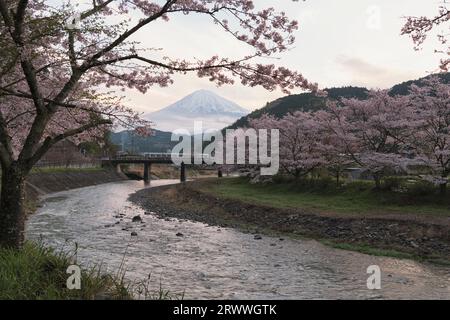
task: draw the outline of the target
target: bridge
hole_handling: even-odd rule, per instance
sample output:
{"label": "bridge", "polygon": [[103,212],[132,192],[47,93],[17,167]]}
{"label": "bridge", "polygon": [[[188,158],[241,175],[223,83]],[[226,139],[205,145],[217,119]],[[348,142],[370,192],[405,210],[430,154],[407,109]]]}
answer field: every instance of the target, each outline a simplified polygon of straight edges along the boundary
{"label": "bridge", "polygon": [[[121,170],[119,165],[126,164],[143,164],[144,168],[144,182],[148,183],[150,180],[151,164],[172,164],[172,153],[146,153],[141,155],[120,155],[115,157],[111,159],[102,159],[102,167],[113,166],[119,173]],[[186,166],[184,162],[180,165],[180,181],[185,183],[186,179]],[[204,160],[207,155],[193,155],[191,159],[190,163],[194,163],[194,159],[200,157]],[[221,173],[219,169],[219,176],[221,176]],[[202,164],[205,164],[203,160],[202,159]]]}

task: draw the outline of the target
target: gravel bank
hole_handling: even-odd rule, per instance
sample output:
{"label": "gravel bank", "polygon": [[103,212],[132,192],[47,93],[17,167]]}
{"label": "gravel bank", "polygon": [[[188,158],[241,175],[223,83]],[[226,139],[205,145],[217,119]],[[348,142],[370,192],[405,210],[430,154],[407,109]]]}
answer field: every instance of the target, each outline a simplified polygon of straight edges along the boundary
{"label": "gravel bank", "polygon": [[305,212],[300,209],[293,210],[276,208],[246,203],[235,200],[224,200],[199,191],[197,187],[204,183],[200,181],[183,185],[169,186],[142,190],[130,196],[130,200],[139,205],[150,212],[155,212],[161,219],[172,217],[203,222],[212,225],[238,228],[244,231],[255,233],[276,233],[288,235],[303,236],[359,246],[363,245],[386,250],[395,250],[428,259],[441,259],[450,260],[450,225],[427,223],[407,219],[373,218],[358,218],[322,216]]}

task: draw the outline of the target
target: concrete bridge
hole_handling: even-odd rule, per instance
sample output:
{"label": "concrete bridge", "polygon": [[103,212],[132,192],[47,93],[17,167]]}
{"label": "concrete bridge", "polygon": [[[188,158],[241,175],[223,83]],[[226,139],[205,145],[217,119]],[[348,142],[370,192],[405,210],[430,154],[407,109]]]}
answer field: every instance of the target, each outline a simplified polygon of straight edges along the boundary
{"label": "concrete bridge", "polygon": [[[151,164],[172,164],[172,153],[145,153],[147,154],[136,156],[132,156],[128,155],[118,156],[112,159],[102,159],[102,167],[111,166],[116,167],[116,170],[120,172],[120,165],[125,164],[142,164],[144,167],[144,182],[148,183],[150,180]],[[186,182],[186,164],[183,162],[180,167],[180,182]],[[204,155],[193,155],[190,163],[194,163],[194,157],[202,157],[204,160]],[[222,174],[220,169],[218,175],[221,176]]]}

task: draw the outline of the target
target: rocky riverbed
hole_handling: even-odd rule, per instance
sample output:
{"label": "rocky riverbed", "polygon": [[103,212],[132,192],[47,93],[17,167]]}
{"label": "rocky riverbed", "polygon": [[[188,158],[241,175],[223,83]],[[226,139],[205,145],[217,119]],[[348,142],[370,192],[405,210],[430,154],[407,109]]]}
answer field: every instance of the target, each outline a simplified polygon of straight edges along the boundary
{"label": "rocky riverbed", "polygon": [[295,210],[274,208],[231,200],[224,200],[200,191],[198,187],[204,182],[195,182],[182,185],[161,187],[157,189],[144,189],[130,196],[130,200],[146,209],[156,212],[159,217],[164,218],[173,217],[203,222],[212,225],[238,228],[244,231],[253,233],[257,239],[261,233],[274,233],[323,239],[339,243],[351,244],[357,247],[368,246],[385,250],[394,250],[422,258],[426,258],[445,263],[450,261],[450,225],[444,221],[427,223],[403,218],[353,218],[337,216],[325,216],[309,213],[299,209]]}
{"label": "rocky riverbed", "polygon": [[[147,210],[127,200],[129,196],[144,188],[144,184],[136,181],[124,181],[65,191],[44,196],[37,212],[28,218],[26,239],[40,241],[58,250],[76,248],[77,263],[83,266],[100,265],[104,271],[116,274],[125,271],[125,280],[135,287],[144,289],[136,292],[138,298],[142,298],[142,292],[161,293],[177,297],[181,294],[186,299],[450,299],[450,268],[406,259],[373,256],[329,247],[316,241],[264,234],[263,227],[256,231],[254,225],[248,227],[252,232],[242,232],[236,228],[219,227],[195,221],[194,211],[185,213],[171,209],[167,202],[171,196],[163,190],[174,190],[160,186],[178,182],[160,180],[151,182],[149,187],[162,195],[149,200],[147,191],[138,192],[131,198],[139,198],[146,203]],[[370,291],[367,286],[367,267],[377,265],[381,271],[382,289]],[[233,226],[233,221],[222,225]]]}

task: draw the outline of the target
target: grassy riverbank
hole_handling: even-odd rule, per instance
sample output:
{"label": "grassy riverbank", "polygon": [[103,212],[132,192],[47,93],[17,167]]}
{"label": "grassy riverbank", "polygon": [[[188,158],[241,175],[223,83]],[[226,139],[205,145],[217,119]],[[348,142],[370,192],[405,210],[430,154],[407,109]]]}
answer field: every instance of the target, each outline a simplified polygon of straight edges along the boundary
{"label": "grassy riverbank", "polygon": [[450,197],[443,197],[438,194],[427,190],[426,194],[420,195],[411,192],[399,193],[388,191],[374,191],[373,183],[364,181],[352,183],[343,188],[336,188],[334,184],[326,181],[312,182],[297,182],[262,184],[250,184],[246,179],[240,178],[224,179],[212,184],[208,184],[198,187],[201,191],[229,199],[237,199],[245,202],[261,204],[279,208],[300,208],[319,213],[331,213],[337,215],[353,215],[362,217],[372,215],[390,215],[394,214],[405,215],[416,215],[440,217],[450,217]]}
{"label": "grassy riverbank", "polygon": [[[181,185],[144,189],[132,195],[129,199],[147,210],[155,212],[162,218],[172,217],[203,222],[212,225],[235,228],[255,235],[286,236],[297,238],[313,238],[329,246],[376,255],[420,259],[448,264],[450,260],[450,236],[449,211],[445,199],[438,203],[426,202],[416,204],[408,202],[409,195],[395,197],[383,196],[383,192],[375,192],[369,184],[361,183],[333,192],[329,191],[334,187],[318,189],[310,188],[307,192],[302,185],[284,184],[252,185],[246,179],[236,178],[229,178],[198,181]],[[428,201],[436,196],[429,194]]]}
{"label": "grassy riverbank", "polygon": [[[68,253],[55,251],[40,245],[28,242],[21,251],[0,249],[0,300],[9,299],[43,300],[76,299],[90,300],[95,299],[132,299],[131,290],[124,283],[120,273],[116,275],[103,273],[98,267],[82,270],[81,290],[67,290],[66,282],[70,274],[66,273],[68,266],[74,264],[74,256]],[[25,207],[27,213],[34,213],[38,204],[38,196],[47,193],[55,192],[102,183],[124,180],[125,178],[112,171],[99,168],[39,168],[33,169],[27,180]]]}
{"label": "grassy riverbank", "polygon": [[24,248],[20,251],[0,249],[0,300],[9,299],[45,300],[50,299],[84,299],[88,300],[95,299],[129,299],[130,295],[121,278],[101,273],[98,268],[86,269],[82,271],[81,284],[81,290],[71,290],[67,289],[66,282],[70,275],[66,273],[68,266],[73,264],[73,257],[65,253],[58,253],[52,250],[36,244],[31,243],[27,243]]}
{"label": "grassy riverbank", "polygon": [[33,195],[34,191],[40,194],[45,194],[79,188],[97,185],[106,183],[122,181],[127,179],[126,176],[111,169],[95,168],[41,168],[37,169],[33,169],[32,173],[27,178],[27,182],[28,194]]}

